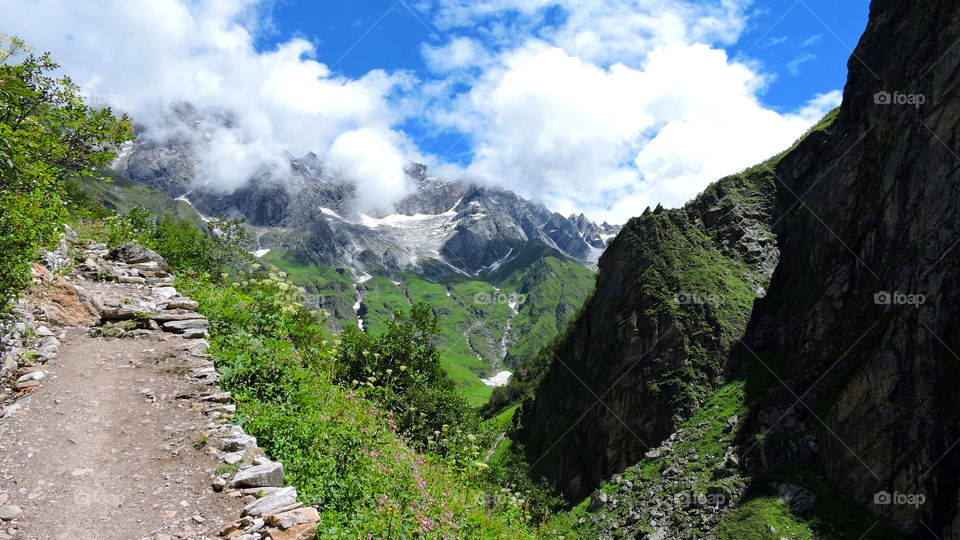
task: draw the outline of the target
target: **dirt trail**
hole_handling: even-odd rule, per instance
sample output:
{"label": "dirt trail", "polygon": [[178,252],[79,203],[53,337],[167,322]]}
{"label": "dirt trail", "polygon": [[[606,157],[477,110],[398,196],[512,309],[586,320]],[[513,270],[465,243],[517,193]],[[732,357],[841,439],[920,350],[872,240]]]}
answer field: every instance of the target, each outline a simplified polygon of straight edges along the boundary
{"label": "dirt trail", "polygon": [[147,336],[135,339],[90,338],[84,330],[69,330],[61,354],[46,365],[50,373],[32,394],[29,403],[0,426],[0,487],[25,513],[17,521],[18,537],[32,539],[139,539],[165,533],[182,537],[213,537],[229,518],[240,514],[241,500],[212,492],[210,476],[220,464],[216,456],[191,444],[210,430],[210,420],[194,408],[193,402],[176,396],[199,396],[208,389],[200,383],[189,383],[182,373],[191,367],[180,337]]}
{"label": "dirt trail", "polygon": [[[252,498],[236,490],[213,491],[212,480],[225,455],[216,449],[228,427],[223,425],[233,406],[221,404],[229,394],[218,394],[212,361],[206,353],[206,320],[195,312],[196,303],[171,289],[172,279],[154,263],[125,264],[104,262],[105,251],[87,253],[91,256],[65,279],[38,267],[33,299],[24,311],[27,323],[13,333],[19,337],[20,350],[0,351],[0,373],[13,379],[0,390],[4,402],[0,432],[0,539],[132,539],[215,538],[224,525],[236,519]],[[27,351],[26,343],[43,339],[36,352]]]}

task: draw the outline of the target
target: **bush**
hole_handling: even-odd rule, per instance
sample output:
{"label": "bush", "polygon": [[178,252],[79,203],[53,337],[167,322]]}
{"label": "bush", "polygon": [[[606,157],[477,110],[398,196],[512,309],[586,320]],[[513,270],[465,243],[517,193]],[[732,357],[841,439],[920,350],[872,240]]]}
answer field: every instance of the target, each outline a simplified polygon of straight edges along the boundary
{"label": "bush", "polygon": [[419,303],[411,307],[409,314],[399,310],[387,324],[387,330],[379,336],[372,336],[348,326],[343,335],[337,358],[336,377],[341,384],[356,387],[366,387],[366,393],[383,408],[390,412],[400,431],[421,445],[432,443],[444,426],[469,427],[470,407],[441,366],[439,355],[434,340],[438,334],[438,320],[427,304]]}
{"label": "bush", "polygon": [[[303,307],[303,293],[290,284],[283,273],[272,270],[242,273],[220,284],[199,274],[179,278],[178,289],[198,301],[211,324],[213,354],[224,388],[232,392],[239,408],[235,421],[256,438],[269,456],[284,462],[286,481],[297,487],[301,502],[318,507],[321,517],[319,538],[354,538],[372,535],[379,538],[446,537],[530,538],[528,505],[512,491],[508,498],[486,480],[487,468],[481,456],[496,434],[466,430],[466,405],[442,371],[433,342],[437,321],[426,306],[415,306],[410,313],[398,313],[383,336],[375,338],[358,333],[346,334],[339,340],[325,339],[322,314]],[[386,375],[364,383],[335,384],[349,375],[378,372]],[[435,434],[423,426],[436,427]],[[418,438],[413,445],[408,434]]]}
{"label": "bush", "polygon": [[115,118],[109,109],[95,110],[84,105],[77,86],[66,77],[53,77],[47,74],[59,69],[48,54],[26,57],[19,65],[9,61],[23,46],[23,42],[13,38],[12,47],[0,52],[4,62],[0,64],[0,312],[25,288],[29,281],[29,269],[42,247],[54,244],[66,218],[67,181],[105,164],[116,155],[110,149],[133,137],[128,117]]}

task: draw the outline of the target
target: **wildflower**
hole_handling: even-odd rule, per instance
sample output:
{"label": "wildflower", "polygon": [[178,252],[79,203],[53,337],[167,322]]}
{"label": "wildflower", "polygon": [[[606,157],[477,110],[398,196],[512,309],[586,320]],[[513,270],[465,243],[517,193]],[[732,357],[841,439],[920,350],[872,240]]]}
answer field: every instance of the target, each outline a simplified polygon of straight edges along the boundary
{"label": "wildflower", "polygon": [[476,436],[472,434],[470,434],[466,437],[471,441],[475,441],[476,440]]}
{"label": "wildflower", "polygon": [[478,468],[484,469],[489,468],[489,465],[487,463],[478,461],[478,462],[475,463]]}
{"label": "wildflower", "polygon": [[398,367],[400,371],[405,371],[407,368],[408,367],[404,365],[402,365]]}
{"label": "wildflower", "polygon": [[386,372],[388,375],[392,375],[393,371],[392,369],[387,369]]}

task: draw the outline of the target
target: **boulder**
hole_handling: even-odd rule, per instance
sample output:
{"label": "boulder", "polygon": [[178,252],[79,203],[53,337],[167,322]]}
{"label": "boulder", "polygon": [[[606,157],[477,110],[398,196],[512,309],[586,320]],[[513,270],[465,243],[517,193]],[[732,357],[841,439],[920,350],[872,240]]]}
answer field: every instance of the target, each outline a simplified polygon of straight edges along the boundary
{"label": "boulder", "polygon": [[40,308],[49,323],[59,326],[92,326],[100,321],[100,309],[95,302],[78,288],[59,275],[54,282],[47,286],[34,288],[32,295],[32,302]]}
{"label": "boulder", "polygon": [[170,267],[163,257],[151,250],[133,242],[127,242],[110,250],[107,256],[108,260],[118,261],[129,264],[133,264],[153,262],[157,263],[158,268],[166,269]]}
{"label": "boulder", "polygon": [[266,462],[266,463],[252,467],[239,471],[231,482],[231,486],[235,488],[254,487],[277,487],[282,486],[284,475],[282,463],[276,462]]}
{"label": "boulder", "polygon": [[180,334],[190,334],[195,333],[198,331],[205,332],[208,327],[208,323],[206,319],[188,319],[186,320],[178,320],[165,322],[162,327],[164,331]]}
{"label": "boulder", "polygon": [[223,441],[220,446],[220,450],[226,452],[240,452],[257,445],[257,441],[255,437],[241,433],[241,434],[232,437]]}
{"label": "boulder", "polygon": [[305,523],[303,524],[294,526],[286,530],[276,529],[268,529],[266,532],[266,537],[272,540],[310,540],[316,537],[317,523]]}
{"label": "boulder", "polygon": [[155,296],[163,300],[169,300],[174,297],[179,296],[178,291],[173,287],[154,287],[151,292]]}
{"label": "boulder", "polygon": [[196,311],[200,305],[195,301],[187,297],[179,296],[170,299],[165,308],[169,310],[180,309],[191,311]]}
{"label": "boulder", "polygon": [[288,529],[292,527],[306,523],[314,523],[320,520],[318,512],[314,507],[304,507],[297,509],[271,515],[265,521],[275,527],[282,529]]}
{"label": "boulder", "polygon": [[243,511],[245,515],[260,517],[275,514],[284,511],[293,509],[297,503],[296,499],[297,495],[296,488],[292,487],[287,487],[276,491],[264,497],[254,501],[245,506]]}

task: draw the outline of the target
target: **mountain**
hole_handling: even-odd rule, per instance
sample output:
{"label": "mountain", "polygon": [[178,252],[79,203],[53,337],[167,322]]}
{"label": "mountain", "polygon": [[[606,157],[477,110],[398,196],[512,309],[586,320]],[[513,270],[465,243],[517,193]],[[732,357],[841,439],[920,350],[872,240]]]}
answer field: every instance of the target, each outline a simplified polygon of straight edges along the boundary
{"label": "mountain", "polygon": [[566,218],[547,209],[543,204],[523,199],[509,190],[483,187],[463,182],[451,182],[428,176],[426,166],[412,163],[406,171],[414,188],[413,193],[394,204],[395,213],[365,212],[358,209],[355,188],[327,171],[319,158],[311,153],[299,158],[289,157],[289,170],[282,175],[266,170],[238,189],[226,192],[213,183],[197,182],[201,152],[205,151],[195,109],[186,103],[174,110],[167,122],[177,123],[182,133],[154,138],[150,130],[141,128],[136,140],[123,150],[113,166],[118,173],[192,204],[201,215],[225,214],[245,216],[253,227],[278,230],[277,234],[261,235],[261,249],[282,248],[304,260],[343,264],[361,272],[372,270],[387,272],[420,271],[437,262],[467,275],[476,276],[494,271],[533,244],[545,245],[586,264],[595,263],[606,242],[619,228],[606,224],[596,225],[582,215]]}
{"label": "mountain", "polygon": [[869,26],[851,57],[842,106],[785,153],[742,174],[719,181],[681,210],[654,210],[630,221],[600,259],[596,293],[553,350],[534,395],[519,410],[517,438],[535,469],[581,505],[550,523],[554,533],[569,537],[870,538],[957,538],[960,533],[960,413],[954,391],[960,381],[958,328],[960,196],[960,4],[944,0],[920,3],[872,0]]}
{"label": "mountain", "polygon": [[504,384],[512,369],[528,360],[561,330],[592,289],[596,260],[620,227],[593,223],[581,214],[567,218],[508,190],[448,181],[429,176],[426,166],[411,163],[406,170],[413,192],[395,203],[391,212],[358,210],[356,188],[327,171],[321,159],[311,153],[299,158],[289,157],[289,170],[282,175],[266,170],[230,193],[196,180],[205,146],[202,129],[211,121],[187,103],[174,108],[160,137],[141,127],[137,138],[123,149],[113,166],[118,181],[108,187],[117,203],[128,208],[138,200],[148,201],[159,211],[167,207],[155,201],[157,190],[174,199],[182,215],[196,213],[202,220],[218,214],[245,218],[258,241],[250,250],[264,261],[285,271],[330,313],[333,328],[354,324],[376,333],[396,309],[405,309],[417,301],[427,301],[441,318],[445,367],[475,404],[485,403],[494,386]]}
{"label": "mountain", "polygon": [[690,416],[723,374],[726,355],[747,326],[754,299],[763,294],[780,254],[770,228],[773,221],[774,178],[768,167],[762,166],[719,181],[682,209],[668,210],[659,207],[629,221],[601,258],[595,293],[561,342],[552,347],[549,365],[534,399],[525,403],[519,415],[524,428],[520,435],[537,474],[543,474],[574,501],[589,494],[601,481],[637,462],[651,447],[675,431],[680,417]]}

